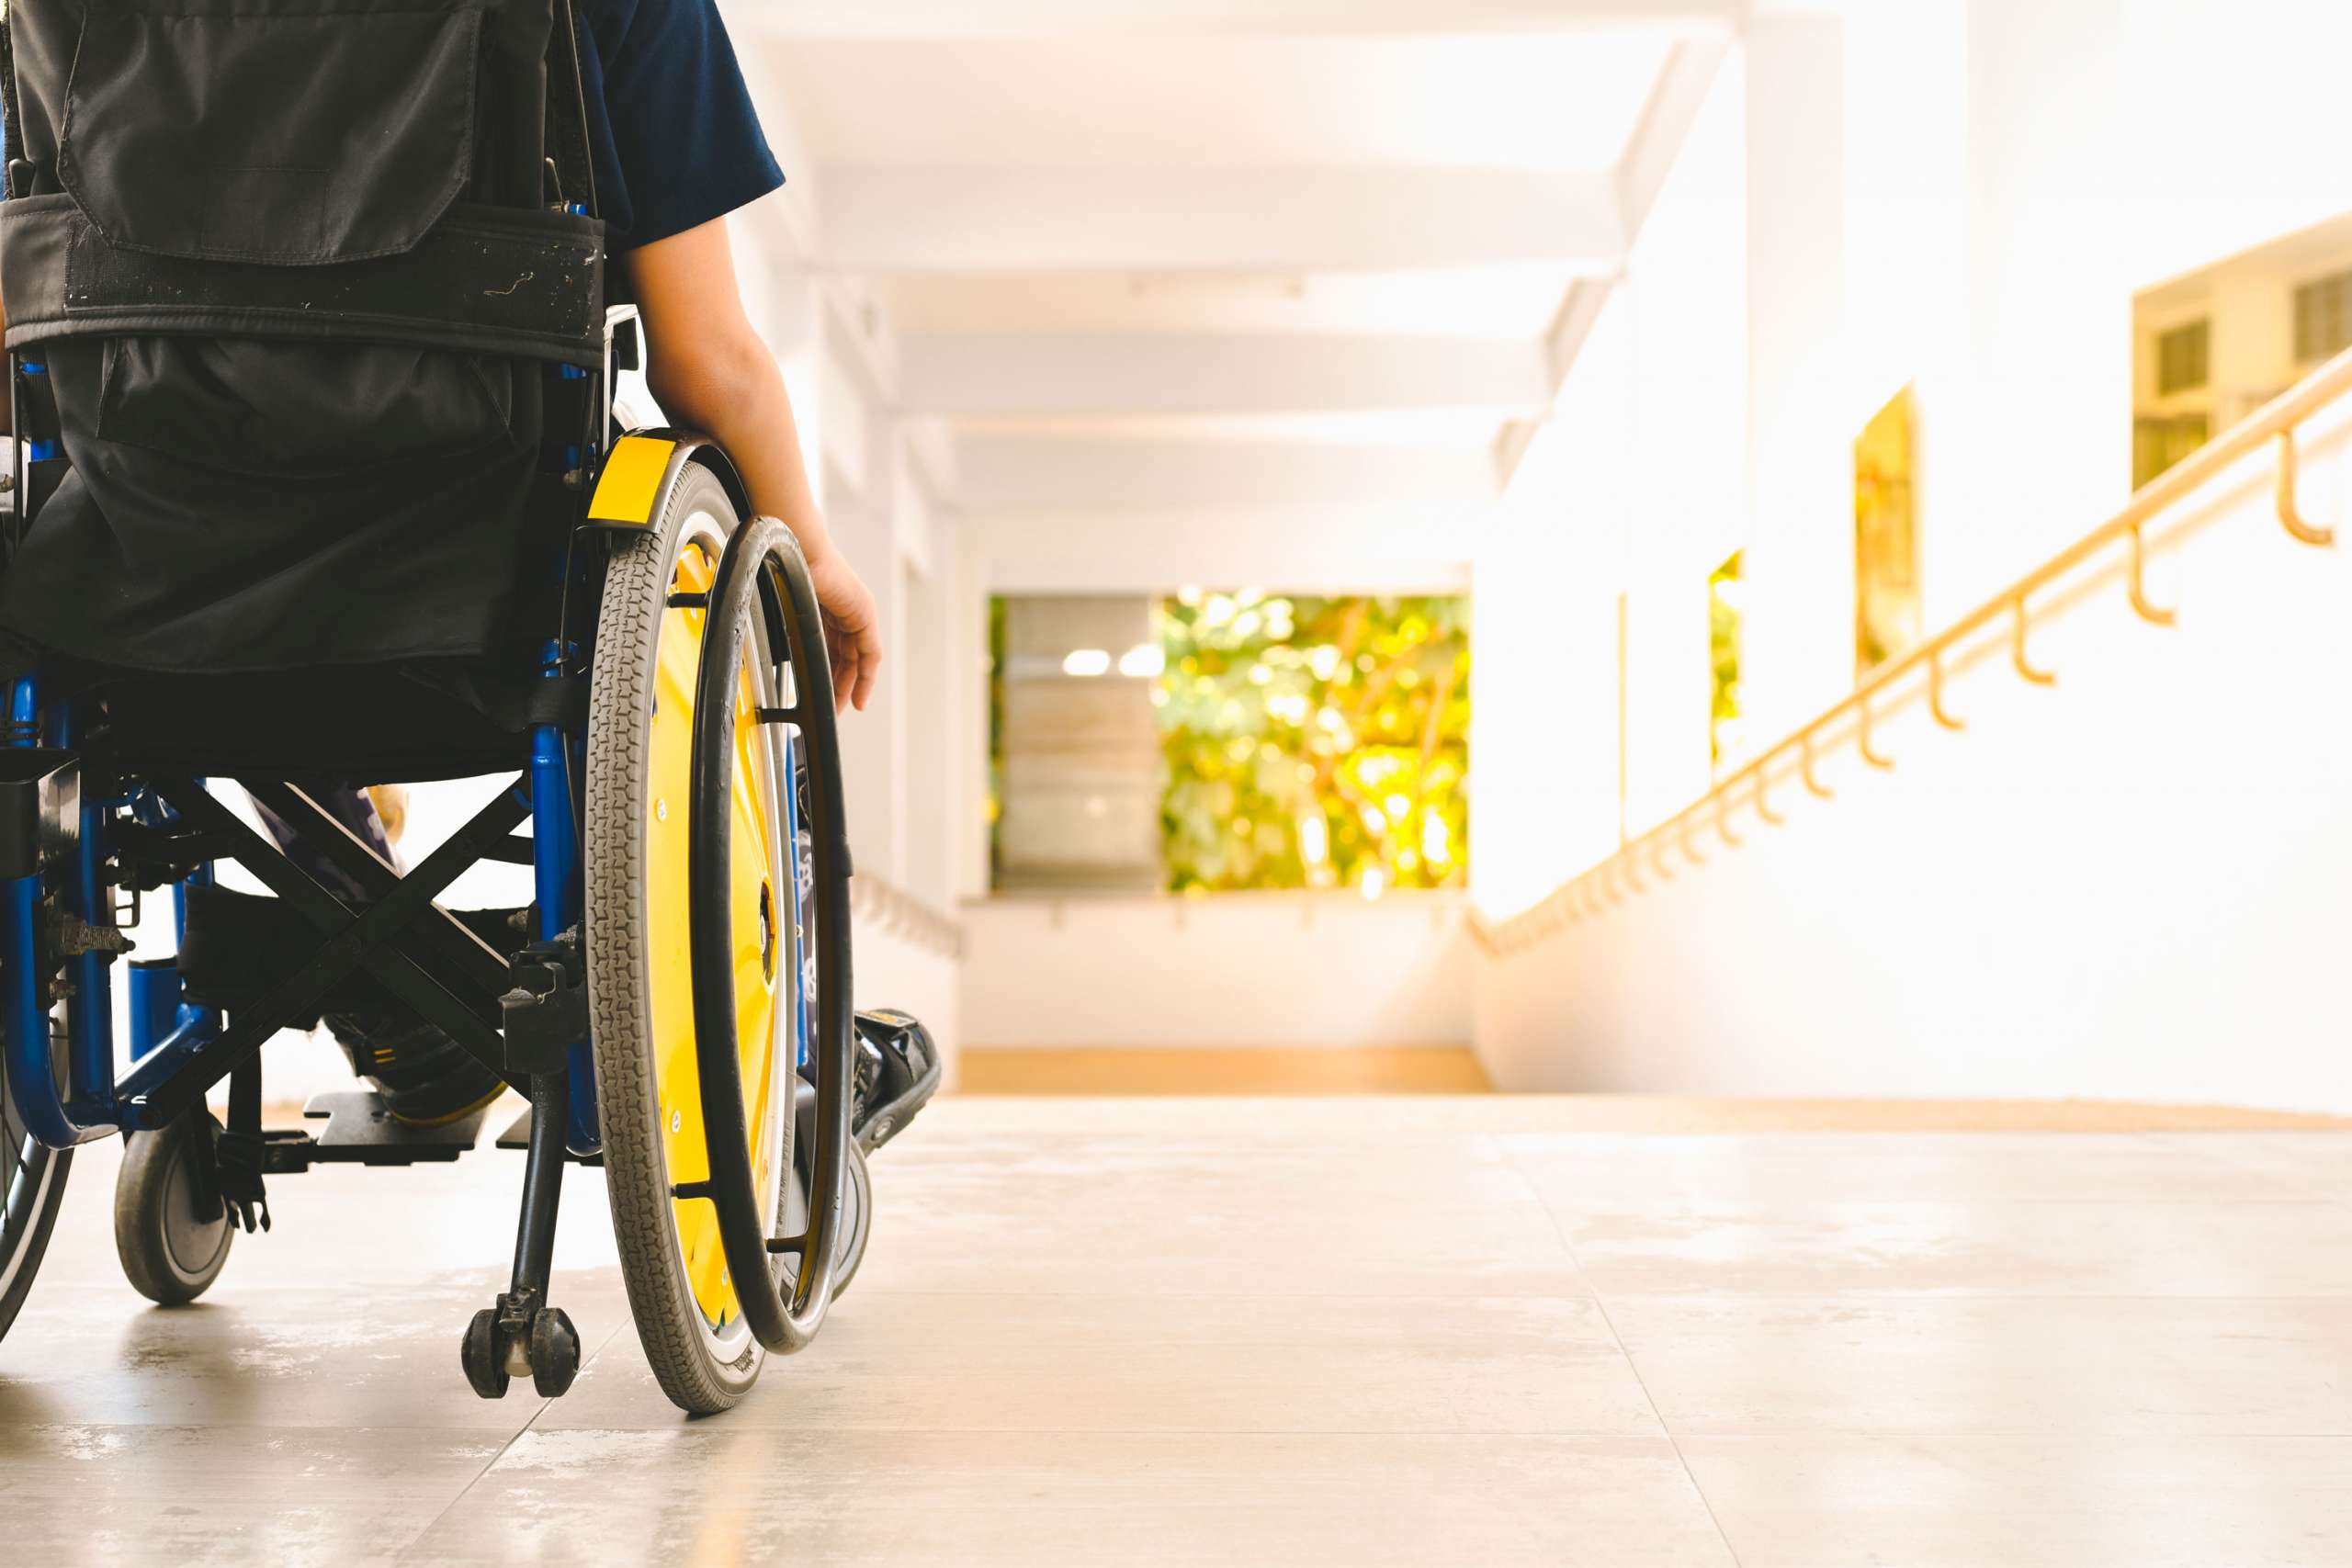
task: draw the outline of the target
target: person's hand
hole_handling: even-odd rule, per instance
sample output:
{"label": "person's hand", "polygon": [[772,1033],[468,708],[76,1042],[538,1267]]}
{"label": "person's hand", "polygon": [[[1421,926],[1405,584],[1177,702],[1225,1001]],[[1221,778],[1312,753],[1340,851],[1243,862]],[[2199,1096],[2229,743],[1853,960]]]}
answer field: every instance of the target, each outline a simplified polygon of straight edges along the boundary
{"label": "person's hand", "polygon": [[877,605],[871,592],[837,549],[808,559],[811,579],[820,604],[838,714],[852,705],[863,711],[870,701],[883,654]]}

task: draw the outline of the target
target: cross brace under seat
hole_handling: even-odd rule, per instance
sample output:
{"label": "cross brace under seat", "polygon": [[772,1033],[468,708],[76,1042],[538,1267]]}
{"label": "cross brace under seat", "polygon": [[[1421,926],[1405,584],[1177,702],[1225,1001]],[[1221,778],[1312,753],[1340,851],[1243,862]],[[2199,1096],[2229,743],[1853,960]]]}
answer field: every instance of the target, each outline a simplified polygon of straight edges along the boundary
{"label": "cross brace under seat", "polygon": [[248,789],[371,896],[362,908],[354,908],[191,779],[152,779],[149,785],[215,853],[224,850],[322,934],[321,945],[252,1005],[239,1009],[222,1033],[176,1053],[158,1052],[126,1076],[119,1092],[135,1127],[157,1129],[196,1105],[281,1029],[315,1016],[318,1004],[338,982],[360,969],[519,1091],[529,1094],[528,1075],[514,1070],[500,1027],[501,999],[513,981],[508,962],[432,900],[467,869],[499,851],[530,811],[523,784],[504,790],[406,876],[396,872],[303,791],[289,784],[256,784]]}

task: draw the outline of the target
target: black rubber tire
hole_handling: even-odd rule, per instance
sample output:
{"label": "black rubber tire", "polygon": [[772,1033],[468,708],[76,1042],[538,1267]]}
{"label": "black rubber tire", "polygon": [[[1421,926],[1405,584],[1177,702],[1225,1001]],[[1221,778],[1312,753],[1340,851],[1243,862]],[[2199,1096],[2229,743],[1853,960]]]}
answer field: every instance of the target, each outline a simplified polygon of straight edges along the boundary
{"label": "black rubber tire", "polygon": [[871,1230],[873,1200],[870,1175],[864,1151],[853,1141],[849,1149],[849,1190],[844,1194],[846,1203],[855,1209],[844,1229],[839,1269],[833,1286],[832,1298],[837,1303],[848,1290],[864,1258]]}
{"label": "black rubber tire", "polygon": [[485,1308],[474,1314],[461,1340],[461,1365],[470,1387],[483,1399],[502,1399],[508,1391],[511,1378],[498,1342],[497,1312]]}
{"label": "black rubber tire", "polygon": [[568,1315],[560,1309],[543,1308],[534,1314],[530,1332],[529,1354],[535,1391],[543,1397],[555,1398],[567,1393],[579,1372],[582,1356],[579,1336]]}
{"label": "black rubber tire", "polygon": [[0,1337],[4,1337],[27,1299],[54,1228],[73,1160],[73,1151],[52,1151],[32,1141],[0,1088]]}
{"label": "black rubber tire", "polygon": [[[183,1117],[161,1130],[129,1136],[115,1190],[114,1233],[119,1261],[130,1284],[152,1303],[167,1307],[187,1304],[205,1293],[222,1272],[238,1230],[224,1212],[207,1223],[193,1213],[192,1143],[197,1124]],[[203,1123],[208,1134],[214,1126],[208,1113]]]}
{"label": "black rubber tire", "polygon": [[723,1339],[702,1317],[683,1262],[659,1112],[658,1068],[648,979],[652,944],[663,936],[683,942],[685,934],[651,931],[645,901],[650,729],[658,644],[673,574],[688,526],[717,528],[720,546],[739,522],[733,502],[717,476],[691,463],[649,528],[615,545],[604,589],[592,679],[585,791],[584,867],[588,986],[605,1173],[616,1245],[635,1325],[656,1381],[674,1404],[694,1415],[718,1414],[740,1403],[758,1377],[766,1352],[747,1330]]}

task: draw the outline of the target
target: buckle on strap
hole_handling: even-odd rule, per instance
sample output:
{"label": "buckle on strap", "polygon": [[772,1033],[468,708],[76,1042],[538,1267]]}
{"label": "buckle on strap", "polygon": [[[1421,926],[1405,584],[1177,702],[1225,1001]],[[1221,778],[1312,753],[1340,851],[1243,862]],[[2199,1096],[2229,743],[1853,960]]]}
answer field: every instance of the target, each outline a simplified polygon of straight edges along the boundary
{"label": "buckle on strap", "polygon": [[527,945],[510,962],[514,986],[500,998],[507,1067],[510,1074],[541,1074],[563,1067],[571,1047],[588,1040],[589,1009],[579,932],[576,928],[553,940]]}

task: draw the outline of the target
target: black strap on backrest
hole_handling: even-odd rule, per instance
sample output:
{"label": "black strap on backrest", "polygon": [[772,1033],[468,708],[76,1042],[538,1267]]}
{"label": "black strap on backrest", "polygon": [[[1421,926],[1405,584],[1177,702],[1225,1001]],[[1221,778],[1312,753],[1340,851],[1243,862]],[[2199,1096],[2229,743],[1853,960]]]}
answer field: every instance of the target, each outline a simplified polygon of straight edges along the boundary
{"label": "black strap on backrest", "polygon": [[[9,198],[28,193],[31,164],[25,157],[13,50],[10,39],[10,28],[5,5],[0,3],[0,135],[5,135],[6,166],[6,185],[0,195]],[[17,171],[20,164],[27,173],[21,189]]]}
{"label": "black strap on backrest", "polygon": [[591,217],[601,216],[595,188],[578,34],[571,0],[550,0],[553,7],[546,66],[546,130],[543,144],[548,159],[556,166],[561,199]]}
{"label": "black strap on backrest", "polygon": [[600,221],[566,213],[458,203],[413,249],[396,254],[317,266],[293,267],[174,257],[115,247],[93,226],[68,194],[16,198],[0,204],[0,273],[8,279],[6,345],[14,350],[53,338],[131,333],[196,334],[400,344],[595,366],[601,363],[604,248]]}

